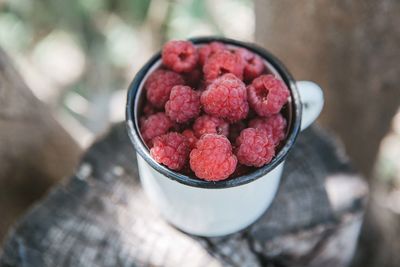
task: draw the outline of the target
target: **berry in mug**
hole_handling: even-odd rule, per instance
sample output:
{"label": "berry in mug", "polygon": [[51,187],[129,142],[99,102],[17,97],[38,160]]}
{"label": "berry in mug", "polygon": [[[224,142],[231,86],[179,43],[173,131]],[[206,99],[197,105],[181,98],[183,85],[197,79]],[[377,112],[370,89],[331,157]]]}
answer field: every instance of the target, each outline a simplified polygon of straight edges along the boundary
{"label": "berry in mug", "polygon": [[273,159],[286,135],[287,121],[281,112],[288,100],[290,93],[285,83],[269,71],[264,61],[260,56],[245,48],[231,46],[218,42],[213,42],[196,46],[189,41],[170,41],[164,45],[162,52],[162,65],[151,73],[145,82],[146,100],[139,120],[141,135],[150,150],[151,156],[159,163],[175,171],[208,181],[219,181],[243,175],[267,164]]}

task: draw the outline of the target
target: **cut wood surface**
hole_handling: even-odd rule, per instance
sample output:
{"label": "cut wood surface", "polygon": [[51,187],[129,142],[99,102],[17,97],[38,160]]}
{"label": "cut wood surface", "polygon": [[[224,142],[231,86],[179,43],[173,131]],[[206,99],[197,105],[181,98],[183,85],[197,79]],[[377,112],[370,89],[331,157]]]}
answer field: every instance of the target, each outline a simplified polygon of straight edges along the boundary
{"label": "cut wood surface", "polygon": [[174,228],[162,219],[156,209],[148,202],[139,182],[135,153],[126,134],[125,126],[121,123],[113,127],[107,135],[99,140],[87,151],[74,175],[55,188],[41,201],[36,204],[15,226],[9,234],[0,257],[0,266],[189,266],[318,266],[331,267],[346,266],[352,258],[361,223],[368,189],[363,179],[352,171],[343,150],[329,135],[315,127],[307,130],[301,134],[286,163],[280,189],[271,207],[258,221],[242,232],[218,238],[204,238],[187,235]]}
{"label": "cut wood surface", "polygon": [[71,175],[75,166],[78,162],[81,150],[75,142],[52,116],[50,110],[34,96],[12,65],[9,59],[0,47],[0,216],[0,244],[8,228],[23,211],[34,201],[43,196],[49,187],[59,181],[62,177]]}

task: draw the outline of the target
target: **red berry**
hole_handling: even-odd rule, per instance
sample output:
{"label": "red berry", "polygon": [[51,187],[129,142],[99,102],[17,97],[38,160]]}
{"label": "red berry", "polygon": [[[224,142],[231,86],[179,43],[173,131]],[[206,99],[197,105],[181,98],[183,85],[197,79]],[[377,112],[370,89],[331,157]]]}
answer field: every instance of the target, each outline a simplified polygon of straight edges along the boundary
{"label": "red berry", "polygon": [[229,132],[229,124],[222,119],[208,115],[202,115],[196,119],[193,125],[193,130],[196,136],[199,138],[204,134],[219,134],[223,135],[228,136]]}
{"label": "red berry", "polygon": [[250,105],[258,115],[263,117],[271,115],[279,112],[284,104],[286,103],[290,94],[289,91],[284,82],[276,78],[272,75],[268,74],[269,75],[262,75],[255,79],[253,81],[247,88],[248,101]]}
{"label": "red berry", "polygon": [[219,52],[225,50],[225,46],[223,43],[217,42],[211,42],[211,43],[201,46],[198,50],[199,57],[199,61],[200,65],[204,65],[204,64],[208,58],[217,52]]}
{"label": "red berry", "polygon": [[232,152],[232,148],[230,142],[225,136],[214,134],[207,134],[202,136],[200,140],[196,143],[196,148],[191,151],[190,156],[190,166],[198,178],[210,181],[219,181],[228,178],[235,170],[237,163],[237,158]]}
{"label": "red berry", "polygon": [[205,63],[203,67],[204,78],[207,82],[211,82],[221,76],[227,73],[231,73],[237,77],[241,80],[243,77],[243,70],[244,66],[242,58],[238,55],[226,50],[222,50],[224,51],[217,52],[208,58]]}
{"label": "red berry", "polygon": [[274,148],[274,143],[270,141],[269,137],[266,131],[258,129],[250,128],[245,128],[241,133],[239,137],[237,138],[236,143],[237,148],[236,153],[237,158],[240,163],[245,165],[250,166],[260,167],[267,163],[271,161],[275,153]]}
{"label": "red berry", "polygon": [[172,127],[172,123],[168,117],[162,112],[161,112],[151,115],[146,119],[142,120],[141,125],[141,134],[144,141],[145,141],[150,147],[152,143],[151,140],[155,137],[162,135],[168,132],[168,130]]}
{"label": "red berry", "polygon": [[235,50],[235,54],[236,53],[241,56],[244,62],[244,71],[243,75],[245,81],[251,81],[255,78],[259,76],[264,72],[265,66],[263,60],[257,55],[244,48],[239,48]]}
{"label": "red berry", "polygon": [[184,123],[198,116],[200,112],[200,97],[199,93],[193,90],[188,86],[179,85],[173,87],[168,101],[166,102],[165,107],[166,114],[174,121],[180,123]]}
{"label": "red berry", "polygon": [[268,135],[271,136],[273,142],[275,146],[279,144],[279,142],[283,140],[285,136],[285,134],[287,123],[284,117],[280,114],[276,114],[269,117],[263,118],[256,118],[250,121],[249,123],[249,127],[263,130],[267,131]]}
{"label": "red berry", "polygon": [[163,164],[173,170],[181,170],[185,165],[188,161],[190,151],[188,141],[185,136],[175,132],[171,132],[157,137],[153,139],[153,146],[150,151],[151,156],[159,163]]}
{"label": "red berry", "polygon": [[189,129],[187,129],[183,131],[182,134],[183,135],[187,138],[189,145],[190,149],[193,149],[195,147],[196,143],[198,140],[198,139],[195,135],[193,131]]}
{"label": "red berry", "polygon": [[197,51],[195,46],[191,42],[187,41],[168,41],[164,46],[162,52],[162,58],[163,64],[172,70],[179,73],[192,71],[197,65],[198,57]]}
{"label": "red berry", "polygon": [[184,80],[181,75],[171,71],[165,70],[156,70],[149,76],[145,84],[145,87],[148,101],[156,107],[159,108],[163,108],[165,104],[169,97],[172,87],[176,85],[184,85]]}
{"label": "red berry", "polygon": [[201,103],[205,112],[211,115],[225,119],[232,123],[240,120],[246,118],[249,109],[245,85],[242,81],[232,74],[225,74],[211,83],[201,95]]}

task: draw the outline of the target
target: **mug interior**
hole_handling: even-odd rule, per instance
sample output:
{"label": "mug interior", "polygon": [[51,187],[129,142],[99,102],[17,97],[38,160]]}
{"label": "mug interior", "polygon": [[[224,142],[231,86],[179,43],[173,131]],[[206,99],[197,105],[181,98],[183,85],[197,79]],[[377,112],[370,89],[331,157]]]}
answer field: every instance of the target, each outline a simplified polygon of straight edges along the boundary
{"label": "mug interior", "polygon": [[239,41],[218,37],[205,37],[190,39],[197,47],[213,41],[221,42],[230,47],[234,48],[243,47],[257,54],[263,59],[265,64],[270,72],[280,79],[285,82],[291,93],[289,100],[282,109],[281,113],[287,120],[286,138],[280,144],[277,149],[277,153],[271,162],[262,167],[254,169],[252,172],[244,175],[220,181],[208,181],[202,180],[173,171],[155,161],[151,156],[148,148],[141,137],[139,123],[139,118],[144,105],[146,101],[146,94],[144,88],[144,84],[150,74],[162,65],[160,52],[154,55],[143,67],[137,74],[129,87],[126,111],[126,118],[128,134],[136,150],[146,161],[152,167],[169,178],[186,185],[204,188],[224,188],[237,186],[251,182],[265,175],[283,161],[295,141],[300,130],[301,118],[301,104],[298,92],[293,78],[283,65],[271,54],[265,50],[252,44],[244,43]]}

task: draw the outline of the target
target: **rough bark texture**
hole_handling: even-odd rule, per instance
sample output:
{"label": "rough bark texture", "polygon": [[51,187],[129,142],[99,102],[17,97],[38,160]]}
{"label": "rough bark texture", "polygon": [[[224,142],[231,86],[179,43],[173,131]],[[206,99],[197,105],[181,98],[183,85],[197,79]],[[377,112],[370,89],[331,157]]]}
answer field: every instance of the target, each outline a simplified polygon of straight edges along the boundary
{"label": "rough bark texture", "polygon": [[256,0],[256,40],[279,57],[293,73],[297,79],[306,79],[318,82],[324,89],[327,101],[320,120],[323,124],[338,133],[345,143],[346,148],[356,167],[366,175],[370,174],[379,144],[383,136],[388,130],[391,118],[400,104],[400,63],[399,45],[400,41],[400,1],[394,0],[379,1],[375,0],[355,1],[338,0],[332,1],[304,0],[297,1],[285,0],[276,1],[268,0]]}
{"label": "rough bark texture", "polygon": [[287,160],[279,192],[271,207],[258,221],[242,232],[219,238],[204,238],[189,236],[177,230],[164,221],[148,201],[140,186],[135,154],[122,123],[112,128],[109,134],[97,142],[88,150],[74,176],[52,190],[48,196],[32,208],[19,222],[10,233],[0,256],[0,266],[189,266],[280,266],[320,266],[331,267],[346,266],[352,257],[360,227],[368,188],[364,181],[350,170],[347,158],[334,140],[319,129],[313,128],[302,133]]}
{"label": "rough bark texture", "polygon": [[14,221],[32,202],[42,196],[49,187],[65,175],[70,175],[79,158],[80,148],[58,123],[52,117],[48,109],[34,96],[13,67],[4,52],[0,48],[0,216],[0,243],[8,228]]}

